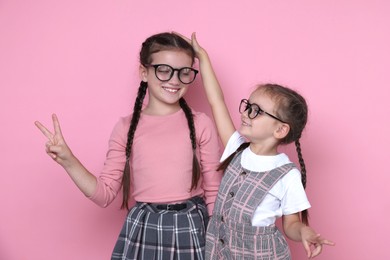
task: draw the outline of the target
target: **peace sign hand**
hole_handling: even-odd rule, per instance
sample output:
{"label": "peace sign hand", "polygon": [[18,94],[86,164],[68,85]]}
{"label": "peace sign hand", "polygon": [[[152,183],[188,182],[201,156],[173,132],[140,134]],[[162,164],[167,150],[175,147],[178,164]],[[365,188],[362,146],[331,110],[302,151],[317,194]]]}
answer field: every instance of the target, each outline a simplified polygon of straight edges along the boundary
{"label": "peace sign hand", "polygon": [[70,149],[67,145],[63,137],[60,126],[57,116],[53,113],[52,118],[54,129],[54,134],[50,131],[43,125],[40,122],[36,121],[35,124],[40,130],[48,139],[46,143],[46,152],[52,159],[65,168],[71,165],[71,162],[74,157]]}

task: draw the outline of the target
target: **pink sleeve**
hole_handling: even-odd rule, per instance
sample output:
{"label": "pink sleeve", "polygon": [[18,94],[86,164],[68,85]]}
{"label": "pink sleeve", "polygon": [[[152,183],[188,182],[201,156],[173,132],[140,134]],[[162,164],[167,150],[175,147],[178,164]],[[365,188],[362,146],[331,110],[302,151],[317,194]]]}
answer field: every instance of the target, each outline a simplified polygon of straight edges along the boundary
{"label": "pink sleeve", "polygon": [[199,117],[197,133],[199,136],[199,155],[203,179],[202,187],[204,191],[205,196],[205,200],[208,210],[209,214],[212,215],[214,204],[222,177],[222,172],[217,170],[219,164],[220,152],[220,148],[219,139],[214,125],[210,118],[202,113],[197,114],[198,118]]}
{"label": "pink sleeve", "polygon": [[125,164],[125,152],[127,137],[127,133],[129,128],[130,118],[125,116],[125,118],[121,118],[114,128],[110,137],[108,151],[106,155],[106,158],[102,172],[97,178],[97,186],[94,194],[89,198],[98,205],[102,207],[107,207],[114,199],[118,193],[121,187],[121,182],[124,168]]}

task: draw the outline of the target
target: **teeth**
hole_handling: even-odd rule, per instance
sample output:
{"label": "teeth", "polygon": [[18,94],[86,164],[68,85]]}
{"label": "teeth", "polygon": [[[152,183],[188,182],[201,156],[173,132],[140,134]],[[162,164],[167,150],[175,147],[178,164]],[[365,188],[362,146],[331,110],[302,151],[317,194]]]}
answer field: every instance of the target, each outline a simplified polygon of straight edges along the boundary
{"label": "teeth", "polygon": [[163,89],[169,92],[174,93],[178,92],[179,90],[180,89],[176,89],[163,87]]}

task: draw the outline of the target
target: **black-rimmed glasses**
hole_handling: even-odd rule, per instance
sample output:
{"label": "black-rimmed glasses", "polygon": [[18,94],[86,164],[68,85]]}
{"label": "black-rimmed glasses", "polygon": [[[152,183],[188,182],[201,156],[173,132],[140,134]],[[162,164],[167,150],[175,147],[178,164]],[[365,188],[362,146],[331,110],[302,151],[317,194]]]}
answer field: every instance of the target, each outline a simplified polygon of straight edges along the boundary
{"label": "black-rimmed glasses", "polygon": [[266,114],[271,117],[283,123],[287,123],[286,122],[271,114],[261,109],[258,105],[254,103],[252,104],[246,99],[242,99],[240,103],[239,110],[240,113],[244,113],[246,110],[248,114],[247,114],[250,119],[253,119],[262,114]]}
{"label": "black-rimmed glasses", "polygon": [[179,80],[184,84],[188,84],[192,83],[195,79],[198,72],[198,70],[196,70],[190,67],[185,67],[178,69],[176,69],[166,64],[150,64],[145,66],[149,67],[153,67],[155,70],[155,74],[157,78],[158,79],[163,82],[169,81],[173,76],[175,71],[177,71]]}

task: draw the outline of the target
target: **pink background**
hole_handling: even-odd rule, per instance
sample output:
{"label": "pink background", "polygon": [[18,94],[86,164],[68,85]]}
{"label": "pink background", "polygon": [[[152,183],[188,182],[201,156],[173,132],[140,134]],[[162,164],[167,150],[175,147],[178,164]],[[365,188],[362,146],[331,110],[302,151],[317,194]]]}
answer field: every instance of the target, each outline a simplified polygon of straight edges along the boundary
{"label": "pink background", "polygon": [[[311,225],[322,234],[338,243],[335,247],[327,247],[318,259],[388,259],[388,242],[390,205],[388,184],[390,180],[388,166],[389,132],[390,4],[387,0],[301,1],[243,1],[233,4],[228,1],[125,1],[75,0],[61,1],[39,0],[0,0],[0,114],[1,118],[0,231],[0,259],[11,260],[60,259],[109,259],[125,215],[119,208],[120,198],[106,209],[99,208],[81,194],[61,167],[57,166],[44,152],[45,138],[32,123],[38,119],[51,128],[50,114],[54,112],[58,114],[66,140],[74,152],[90,171],[98,174],[103,165],[109,134],[118,118],[130,113],[138,84],[138,54],[141,43],[148,36],[158,32],[174,30],[187,35],[196,30],[200,42],[210,53],[235,122],[239,124],[237,108],[240,99],[247,97],[257,82],[276,82],[295,88],[307,98],[310,109],[310,120],[302,141],[303,153],[308,169],[308,196],[313,206],[311,212]],[[188,102],[196,109],[210,113],[198,80],[187,96]],[[294,259],[305,259],[302,245],[291,242]],[[285,149],[295,161],[296,155],[291,146]]]}

